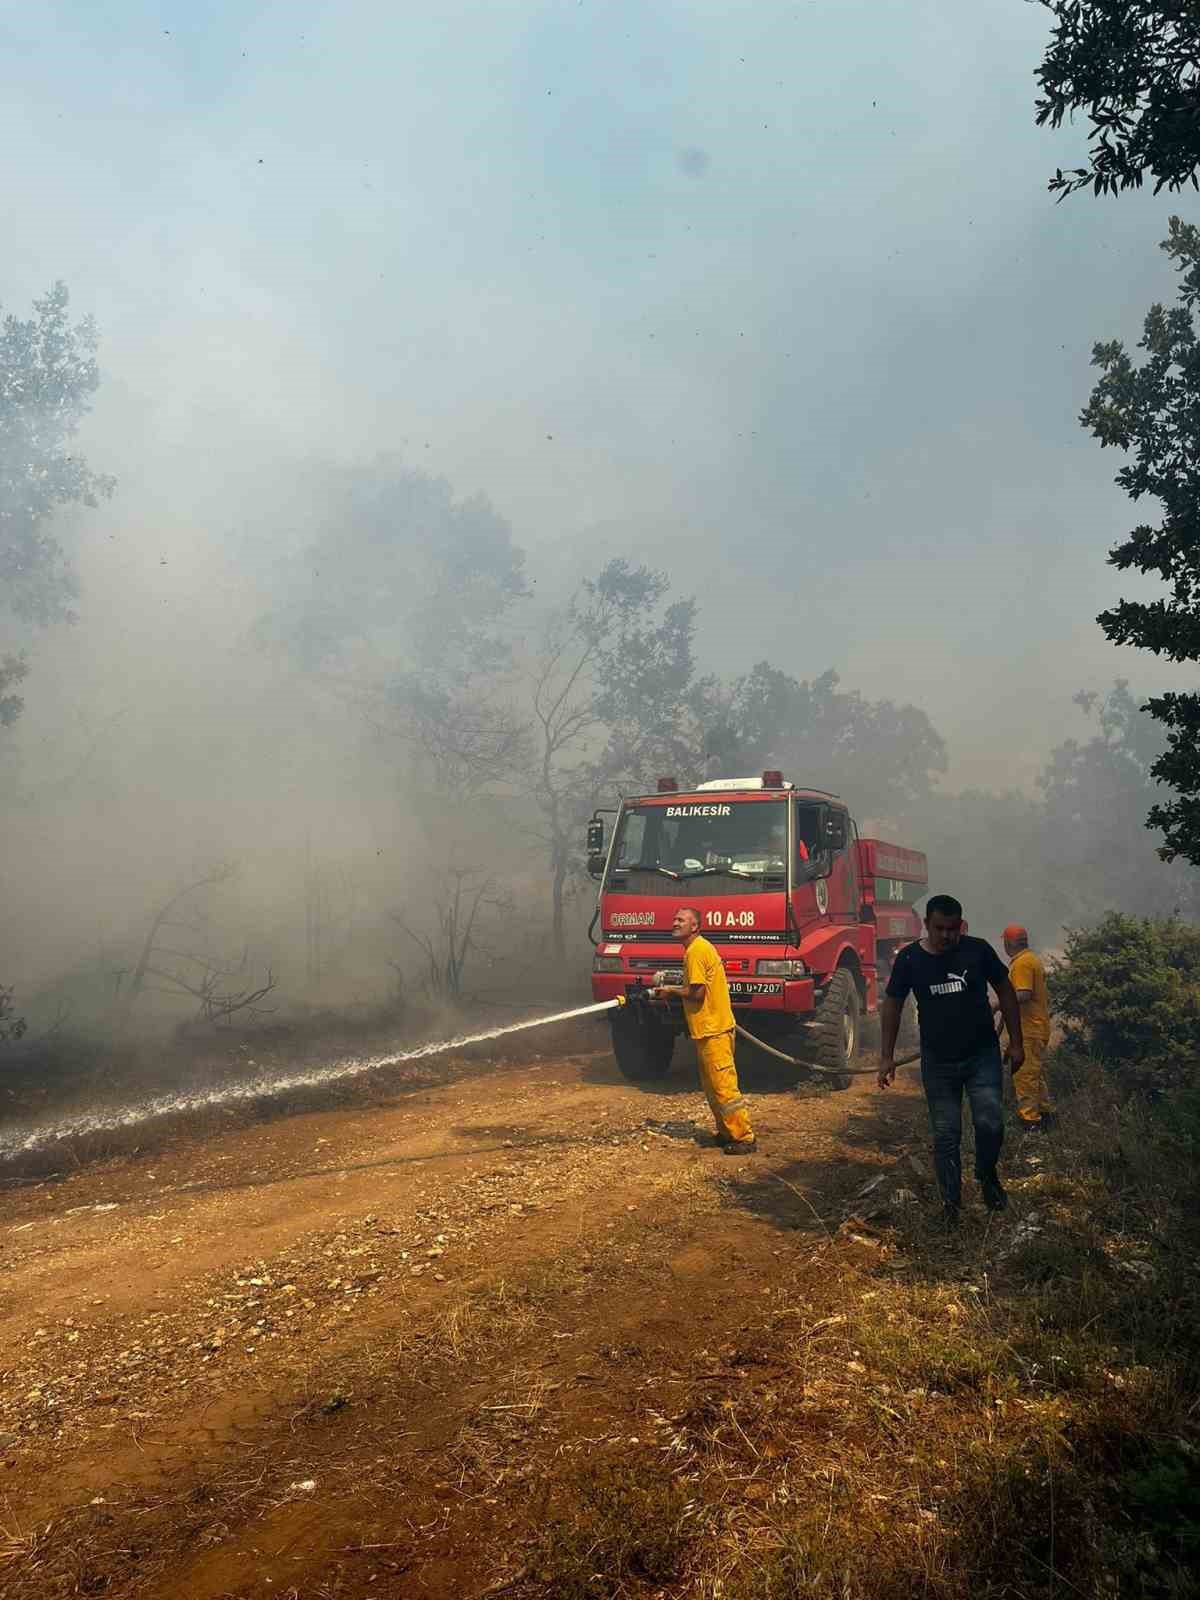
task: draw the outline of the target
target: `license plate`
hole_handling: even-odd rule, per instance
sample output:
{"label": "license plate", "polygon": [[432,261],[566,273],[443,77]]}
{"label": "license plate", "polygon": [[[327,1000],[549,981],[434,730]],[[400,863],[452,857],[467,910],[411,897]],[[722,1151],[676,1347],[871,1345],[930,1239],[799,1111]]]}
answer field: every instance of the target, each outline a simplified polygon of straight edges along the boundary
{"label": "license plate", "polygon": [[730,995],[734,997],[751,998],[757,995],[777,995],[782,992],[783,986],[780,982],[749,983],[732,982],[728,984]]}

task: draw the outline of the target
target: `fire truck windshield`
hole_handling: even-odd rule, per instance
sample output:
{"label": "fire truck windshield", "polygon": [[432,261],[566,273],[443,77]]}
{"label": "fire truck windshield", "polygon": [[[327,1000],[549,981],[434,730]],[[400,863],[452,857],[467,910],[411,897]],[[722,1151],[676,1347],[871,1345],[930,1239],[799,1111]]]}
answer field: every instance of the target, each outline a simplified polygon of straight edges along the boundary
{"label": "fire truck windshield", "polygon": [[[754,802],[681,800],[676,804],[631,806],[622,813],[612,855],[607,887],[612,891],[654,895],[679,893],[680,884],[691,883],[700,894],[779,890],[785,887],[787,868],[787,801]],[[798,838],[816,839],[816,809],[800,807],[798,811],[812,810],[812,817],[798,815]]]}

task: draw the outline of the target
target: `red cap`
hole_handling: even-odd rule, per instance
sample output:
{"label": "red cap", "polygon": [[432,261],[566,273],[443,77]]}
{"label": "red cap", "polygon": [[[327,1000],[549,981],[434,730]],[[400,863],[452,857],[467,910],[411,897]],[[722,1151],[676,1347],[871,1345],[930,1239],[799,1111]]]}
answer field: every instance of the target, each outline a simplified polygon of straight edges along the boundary
{"label": "red cap", "polygon": [[1003,929],[1003,938],[1005,942],[1017,943],[1028,942],[1028,933],[1024,926],[1015,923],[1011,923]]}

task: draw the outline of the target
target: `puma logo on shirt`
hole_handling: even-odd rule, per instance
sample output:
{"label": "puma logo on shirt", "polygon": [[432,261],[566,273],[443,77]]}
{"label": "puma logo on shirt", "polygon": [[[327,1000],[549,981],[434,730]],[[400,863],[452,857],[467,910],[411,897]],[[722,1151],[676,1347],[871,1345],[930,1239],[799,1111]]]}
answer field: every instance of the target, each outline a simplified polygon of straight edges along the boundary
{"label": "puma logo on shirt", "polygon": [[967,987],[967,973],[957,974],[948,972],[946,976],[949,981],[929,985],[930,994],[939,995],[952,994],[965,992]]}

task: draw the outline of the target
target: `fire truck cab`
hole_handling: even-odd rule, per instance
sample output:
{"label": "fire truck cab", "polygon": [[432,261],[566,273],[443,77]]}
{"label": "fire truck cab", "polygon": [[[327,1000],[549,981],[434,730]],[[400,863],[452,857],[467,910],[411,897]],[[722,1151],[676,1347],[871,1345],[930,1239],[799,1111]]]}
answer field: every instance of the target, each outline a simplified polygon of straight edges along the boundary
{"label": "fire truck cab", "polygon": [[[656,971],[681,967],[682,951],[670,934],[674,912],[682,905],[697,910],[703,935],[717,947],[727,973],[735,1017],[758,1036],[834,1072],[845,1071],[858,1052],[862,1019],[874,1012],[897,949],[921,934],[915,904],[927,891],[926,857],[901,846],[863,837],[838,795],[795,786],[774,770],[757,777],[715,780],[681,792],[670,778],[660,779],[655,793],[624,799],[614,813],[597,810],[588,826],[588,867],[601,886],[590,930],[594,945],[592,991],[597,1002],[623,995],[636,1003],[652,985]],[[613,1049],[621,1071],[633,1080],[661,1077],[670,1067],[676,1037],[686,1029],[680,1005],[666,1009],[631,1003],[611,1015]]]}

